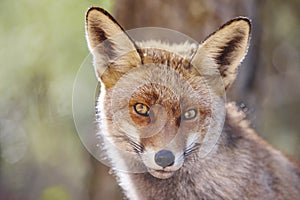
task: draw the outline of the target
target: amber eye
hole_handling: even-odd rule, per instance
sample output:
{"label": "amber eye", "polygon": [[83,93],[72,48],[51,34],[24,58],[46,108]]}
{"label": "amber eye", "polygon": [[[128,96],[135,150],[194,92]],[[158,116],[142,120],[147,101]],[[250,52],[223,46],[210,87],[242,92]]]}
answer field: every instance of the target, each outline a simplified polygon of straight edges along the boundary
{"label": "amber eye", "polygon": [[134,105],[134,109],[137,114],[144,116],[149,116],[149,110],[148,106],[145,105],[141,103],[137,103]]}
{"label": "amber eye", "polygon": [[185,120],[190,120],[194,119],[197,115],[197,110],[195,109],[191,109],[186,111],[183,113],[182,119]]}

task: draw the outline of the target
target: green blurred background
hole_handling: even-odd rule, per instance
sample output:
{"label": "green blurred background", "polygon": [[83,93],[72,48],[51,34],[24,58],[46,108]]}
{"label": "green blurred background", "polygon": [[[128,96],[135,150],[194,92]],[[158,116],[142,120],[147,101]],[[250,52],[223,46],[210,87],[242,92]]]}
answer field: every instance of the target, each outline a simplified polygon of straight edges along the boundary
{"label": "green blurred background", "polygon": [[110,11],[126,29],[145,26],[157,26],[174,29],[201,41],[204,37],[230,18],[241,15],[250,17],[253,23],[252,42],[248,55],[241,68],[239,77],[228,98],[244,104],[248,107],[247,113],[255,129],[274,146],[295,157],[300,158],[300,125],[299,121],[300,105],[300,1],[296,0],[268,0],[264,1],[254,0],[215,0],[211,1],[199,0],[182,1],[178,0],[155,1],[135,0],[116,0],[112,1],[80,0],[45,1],[23,0],[16,1],[0,0],[0,59],[1,63],[0,74],[0,200],[63,200],[76,199],[80,200],[113,199],[122,199],[120,192],[113,178],[108,172],[108,168],[93,159],[82,145],[75,129],[72,114],[72,87],[78,69],[88,54],[84,32],[84,15],[89,6],[100,6]]}

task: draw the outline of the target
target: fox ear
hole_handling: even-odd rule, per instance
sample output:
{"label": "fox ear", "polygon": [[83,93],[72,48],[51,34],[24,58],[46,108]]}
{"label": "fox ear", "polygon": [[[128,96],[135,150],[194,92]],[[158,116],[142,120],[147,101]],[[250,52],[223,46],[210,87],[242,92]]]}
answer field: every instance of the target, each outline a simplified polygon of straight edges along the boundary
{"label": "fox ear", "polygon": [[94,60],[94,65],[97,78],[108,88],[112,87],[119,79],[120,77],[133,68],[141,64],[141,58],[136,47],[134,42],[127,34],[124,30],[109,13],[101,8],[96,7],[92,7],[87,11],[86,18],[86,35],[89,49],[93,56]]}
{"label": "fox ear", "polygon": [[219,30],[210,35],[199,47],[192,60],[192,64],[198,68],[201,73],[208,75],[214,73],[218,70],[222,78],[223,83],[226,90],[234,81],[237,73],[238,64],[240,64],[246,54],[248,47],[250,35],[251,25],[249,19],[242,17],[231,20],[222,26],[221,26]]}

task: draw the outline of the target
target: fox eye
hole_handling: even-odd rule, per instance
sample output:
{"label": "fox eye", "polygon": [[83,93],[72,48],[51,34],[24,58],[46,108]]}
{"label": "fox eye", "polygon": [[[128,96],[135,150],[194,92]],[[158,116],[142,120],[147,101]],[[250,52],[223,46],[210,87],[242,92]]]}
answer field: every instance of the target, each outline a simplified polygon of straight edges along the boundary
{"label": "fox eye", "polygon": [[182,119],[185,120],[190,120],[194,119],[197,115],[197,110],[195,109],[191,109],[186,111],[183,113]]}
{"label": "fox eye", "polygon": [[137,103],[134,105],[134,109],[137,114],[144,116],[149,116],[149,107],[141,103]]}

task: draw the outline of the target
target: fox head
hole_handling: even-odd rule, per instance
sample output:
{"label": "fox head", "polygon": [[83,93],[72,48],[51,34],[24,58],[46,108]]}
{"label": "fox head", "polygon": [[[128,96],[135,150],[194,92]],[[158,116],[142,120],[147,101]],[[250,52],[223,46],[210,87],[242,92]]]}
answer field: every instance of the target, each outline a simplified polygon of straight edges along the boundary
{"label": "fox head", "polygon": [[[200,44],[185,43],[169,45],[164,43],[152,41],[148,42],[137,42],[132,39],[109,13],[102,9],[93,7],[88,10],[86,17],[86,32],[88,45],[94,59],[95,73],[101,85],[101,90],[97,106],[100,132],[118,151],[122,158],[122,152],[132,153],[134,159],[132,159],[133,165],[143,165],[152,176],[163,179],[171,177],[177,170],[181,169],[184,164],[205,142],[205,138],[208,133],[216,134],[222,130],[216,128],[221,126],[225,116],[224,101],[224,93],[233,82],[236,76],[238,66],[245,56],[248,46],[250,35],[250,23],[248,19],[242,17],[234,19],[221,26],[220,29],[210,35]],[[112,158],[115,155],[107,155]]]}

